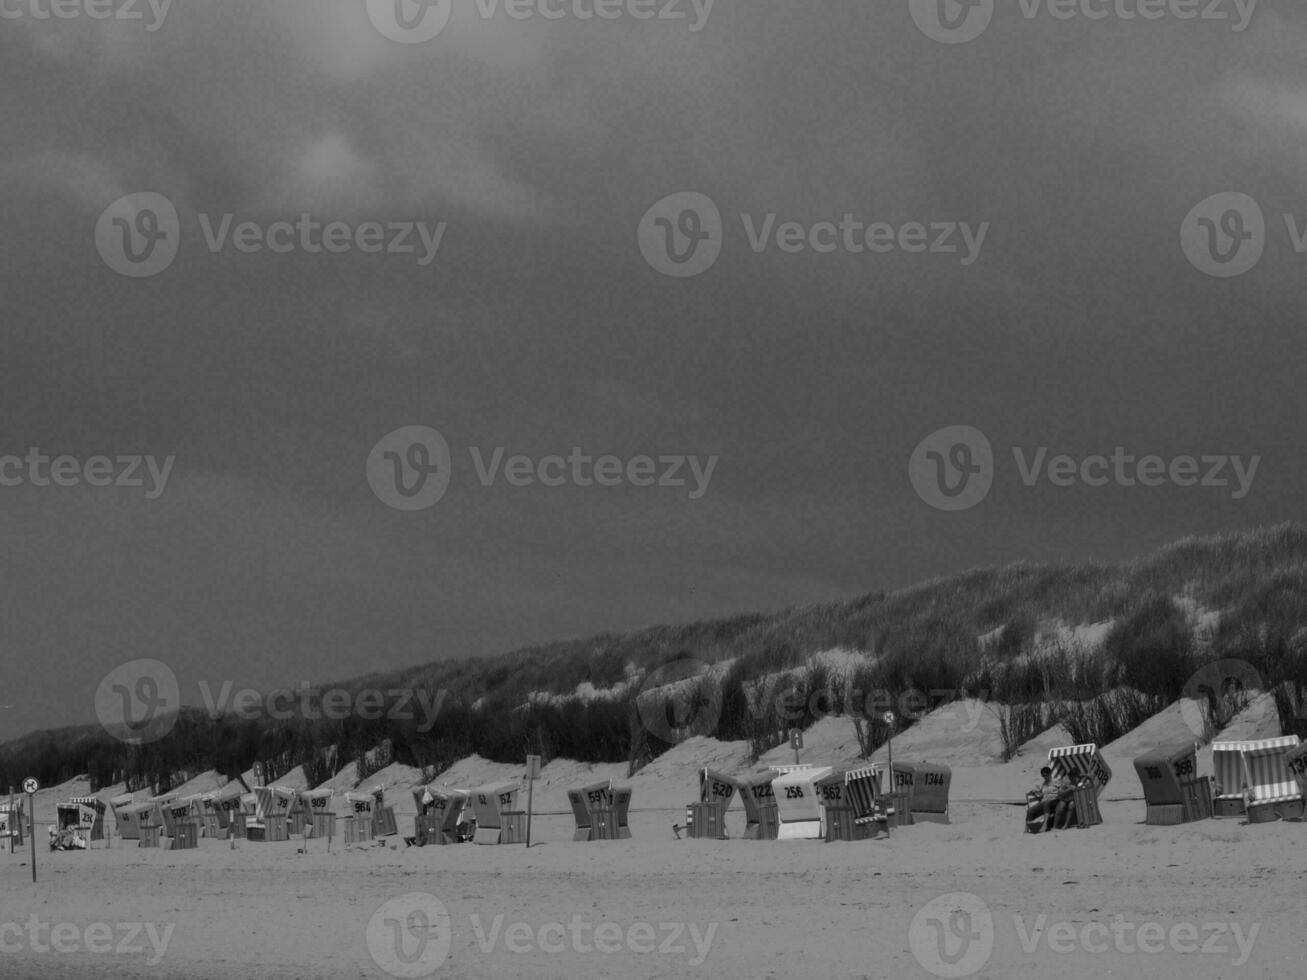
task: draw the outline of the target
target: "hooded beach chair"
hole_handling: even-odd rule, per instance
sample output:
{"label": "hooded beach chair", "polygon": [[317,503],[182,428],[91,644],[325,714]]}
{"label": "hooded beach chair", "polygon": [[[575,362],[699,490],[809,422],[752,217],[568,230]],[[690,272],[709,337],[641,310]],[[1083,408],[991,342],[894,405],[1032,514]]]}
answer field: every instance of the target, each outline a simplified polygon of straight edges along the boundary
{"label": "hooded beach chair", "polygon": [[129,793],[113,798],[108,805],[114,816],[119,838],[127,840],[139,840],[139,812],[136,807],[134,796]]}
{"label": "hooded beach chair", "polygon": [[509,824],[515,819],[505,815],[518,813],[518,796],[521,785],[516,781],[500,781],[478,787],[470,791],[470,801],[476,824],[475,842],[483,844],[497,844],[509,842],[516,836],[515,828],[509,830]]}
{"label": "hooded beach chair", "polygon": [[56,824],[50,827],[50,850],[87,850],[90,845],[90,835],[97,819],[94,808],[83,803],[71,802],[56,803]]}
{"label": "hooded beach chair", "polygon": [[606,840],[629,839],[631,835],[628,820],[629,809],[633,791],[630,787],[612,787],[610,802],[605,806],[592,807],[596,839]]}
{"label": "hooded beach chair", "polygon": [[15,800],[12,809],[8,801],[0,802],[0,840],[13,839],[15,846],[20,846],[24,843],[23,828],[23,804],[21,800]]}
{"label": "hooded beach chair", "polygon": [[464,823],[470,802],[470,794],[467,790],[431,787],[417,788],[413,794],[418,807],[416,822],[416,835],[419,842],[443,845],[460,843],[460,825]]}
{"label": "hooded beach chair", "polygon": [[255,812],[252,820],[247,820],[246,835],[251,841],[280,842],[289,840],[289,814],[296,799],[296,791],[283,787],[258,787],[254,790]]}
{"label": "hooded beach chair", "polygon": [[162,810],[166,837],[177,838],[179,824],[186,822],[194,822],[198,828],[202,817],[202,808],[199,795],[182,798],[174,798],[163,805]]}
{"label": "hooded beach chair", "polygon": [[907,798],[901,794],[884,794],[881,790],[881,769],[873,765],[850,770],[845,775],[845,793],[853,812],[853,819],[856,826],[870,827],[874,830],[885,829],[887,833],[891,826],[901,820],[906,823],[909,818],[907,811],[900,813],[895,801],[904,802]]}
{"label": "hooded beach chair", "polygon": [[1206,777],[1198,780],[1196,757],[1197,745],[1191,739],[1159,747],[1135,758],[1133,763],[1144,793],[1146,808],[1146,823],[1154,825],[1173,825],[1211,817],[1211,799],[1210,780]]}
{"label": "hooded beach chair", "polygon": [[775,840],[778,832],[777,808],[772,785],[777,775],[774,771],[768,770],[747,776],[740,780],[740,788],[739,795],[745,811],[746,825],[743,837],[747,840]]}
{"label": "hooded beach chair", "polygon": [[699,770],[699,799],[697,803],[688,804],[686,808],[686,829],[689,838],[723,839],[727,837],[725,818],[731,802],[739,790],[739,785],[733,778],[708,768]]}
{"label": "hooded beach chair", "polygon": [[922,822],[949,823],[948,811],[951,782],[951,769],[945,765],[922,762],[908,764],[911,770],[910,793],[908,797],[910,823]]}
{"label": "hooded beach chair", "polygon": [[97,797],[91,796],[71,797],[68,803],[88,807],[93,811],[94,815],[91,825],[85,829],[88,833],[88,840],[93,841],[104,839],[104,823],[107,810],[106,802]]}
{"label": "hooded beach chair", "polygon": [[1112,772],[1097,746],[1092,743],[1079,745],[1051,748],[1048,755],[1049,764],[1053,770],[1055,777],[1066,776],[1075,783],[1072,805],[1077,827],[1083,828],[1101,824],[1102,818],[1098,803],[1099,798],[1112,778]]}
{"label": "hooded beach chair", "polygon": [[779,773],[771,784],[777,805],[778,821],[777,840],[823,839],[824,835],[822,806],[816,786],[817,782],[834,773],[833,767],[798,766],[794,767],[776,767],[787,770]]}
{"label": "hooded beach chair", "polygon": [[1289,768],[1287,760],[1290,752],[1299,747],[1298,735],[1245,742],[1241,752],[1248,779],[1247,816],[1249,823],[1263,823],[1286,817],[1296,819],[1303,817],[1303,790]]}
{"label": "hooded beach chair", "polygon": [[567,796],[572,809],[575,822],[574,842],[594,840],[594,822],[592,812],[593,808],[610,806],[612,799],[611,781],[606,780],[567,791]]}
{"label": "hooded beach chair", "polygon": [[296,804],[292,812],[292,831],[315,837],[333,837],[335,832],[335,814],[333,808],[334,791],[330,789],[298,790]]}
{"label": "hooded beach chair", "polygon": [[814,785],[823,813],[822,818],[825,842],[863,840],[873,835],[870,826],[854,823],[854,812],[848,787],[847,772],[842,770],[833,770],[830,774],[816,781]]}
{"label": "hooded beach chair", "polygon": [[348,792],[344,796],[343,814],[344,826],[342,834],[345,843],[366,843],[375,839],[374,819],[376,803],[375,797],[370,793]]}

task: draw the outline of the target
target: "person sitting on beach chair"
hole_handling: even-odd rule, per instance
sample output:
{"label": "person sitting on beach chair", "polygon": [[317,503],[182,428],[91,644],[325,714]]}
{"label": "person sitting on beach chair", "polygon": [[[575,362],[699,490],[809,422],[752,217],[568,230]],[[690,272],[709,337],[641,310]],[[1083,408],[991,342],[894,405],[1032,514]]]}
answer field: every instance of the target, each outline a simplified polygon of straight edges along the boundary
{"label": "person sitting on beach chair", "polygon": [[1027,831],[1035,833],[1046,832],[1052,829],[1065,827],[1069,820],[1069,813],[1073,790],[1070,780],[1064,775],[1055,780],[1051,767],[1045,766],[1039,771],[1043,781],[1027,794],[1028,808],[1026,818]]}

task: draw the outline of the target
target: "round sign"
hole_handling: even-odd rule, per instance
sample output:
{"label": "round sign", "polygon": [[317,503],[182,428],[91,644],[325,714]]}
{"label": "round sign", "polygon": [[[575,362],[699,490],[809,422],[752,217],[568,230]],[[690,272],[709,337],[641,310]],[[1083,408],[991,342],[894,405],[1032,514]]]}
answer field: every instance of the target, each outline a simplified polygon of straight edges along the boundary
{"label": "round sign", "polygon": [[883,719],[886,725],[893,726],[895,722],[895,715],[891,712],[886,712],[883,717]]}
{"label": "round sign", "polygon": [[39,789],[39,782],[34,778],[27,778],[23,784],[24,792],[30,795],[36,793]]}

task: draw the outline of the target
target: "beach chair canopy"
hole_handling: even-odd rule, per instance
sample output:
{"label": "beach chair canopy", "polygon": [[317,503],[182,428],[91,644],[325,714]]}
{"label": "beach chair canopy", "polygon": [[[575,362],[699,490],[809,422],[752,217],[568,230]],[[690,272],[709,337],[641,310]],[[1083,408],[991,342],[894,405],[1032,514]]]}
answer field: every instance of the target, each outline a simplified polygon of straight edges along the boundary
{"label": "beach chair canopy", "polygon": [[1143,790],[1146,804],[1150,806],[1177,806],[1186,804],[1182,783],[1197,778],[1197,744],[1190,739],[1156,748],[1135,758],[1133,763]]}
{"label": "beach chair canopy", "polygon": [[478,787],[470,791],[470,800],[478,827],[500,828],[501,824],[501,813],[517,810],[517,802],[520,785],[517,781],[499,781]]}
{"label": "beach chair canopy", "polygon": [[567,795],[579,828],[591,825],[591,810],[595,807],[612,805],[612,788],[610,779],[569,790]]}
{"label": "beach chair canopy", "polygon": [[375,797],[369,793],[347,792],[344,796],[344,810],[345,814],[370,820],[374,811],[376,803]]}
{"label": "beach chair canopy", "polygon": [[90,831],[94,828],[97,816],[96,812],[91,806],[78,802],[68,802],[56,804],[56,825],[59,830],[72,829]]}
{"label": "beach chair canopy", "polygon": [[846,778],[847,773],[843,770],[833,769],[829,774],[815,781],[814,785],[820,805],[825,806],[840,806],[847,805]]}
{"label": "beach chair canopy", "polygon": [[700,797],[699,803],[719,803],[728,808],[739,790],[740,786],[735,779],[727,775],[708,768],[704,768],[699,771]]}
{"label": "beach chair canopy", "polygon": [[1049,764],[1056,774],[1069,776],[1073,779],[1088,778],[1095,784],[1096,796],[1100,796],[1111,779],[1112,773],[1098,748],[1094,743],[1080,745],[1051,748],[1048,755]]}
{"label": "beach chair canopy", "polygon": [[298,792],[296,807],[308,816],[320,815],[333,812],[332,804],[335,794],[332,789],[319,789],[315,790],[302,790]]}
{"label": "beach chair canopy", "polygon": [[102,799],[92,796],[71,797],[68,802],[74,804],[78,804],[90,807],[99,815],[105,814],[107,810],[107,804]]}
{"label": "beach chair canopy", "polygon": [[266,823],[270,820],[285,819],[289,814],[297,798],[297,792],[288,788],[273,786],[273,787],[257,787],[254,792],[255,802],[255,820],[259,823]]}

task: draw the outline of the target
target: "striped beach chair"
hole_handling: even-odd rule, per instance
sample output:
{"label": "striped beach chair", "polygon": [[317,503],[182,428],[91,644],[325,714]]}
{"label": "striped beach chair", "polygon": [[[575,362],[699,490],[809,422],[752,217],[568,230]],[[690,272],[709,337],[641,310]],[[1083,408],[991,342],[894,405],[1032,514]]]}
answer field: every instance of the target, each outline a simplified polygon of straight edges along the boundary
{"label": "striped beach chair", "polygon": [[1095,798],[1100,797],[1112,777],[1112,772],[1095,743],[1051,748],[1048,754],[1049,764],[1054,771],[1055,776],[1067,776],[1077,782],[1086,777],[1095,785]]}
{"label": "striped beach chair", "polygon": [[1298,736],[1291,735],[1275,738],[1245,742],[1241,751],[1248,780],[1247,815],[1249,823],[1269,822],[1282,817],[1300,818],[1303,814],[1303,790],[1288,766],[1288,754],[1299,746]]}
{"label": "striped beach chair", "polygon": [[876,767],[868,766],[861,768],[849,770],[845,775],[846,798],[853,811],[853,821],[856,826],[881,825],[888,827],[889,818],[896,816],[891,809],[887,809],[882,803],[879,772]]}
{"label": "striped beach chair", "polygon": [[1217,818],[1241,816],[1246,812],[1247,796],[1251,781],[1245,765],[1243,754],[1244,748],[1254,745],[1255,741],[1216,741],[1211,744],[1215,790],[1213,805],[1213,816]]}

